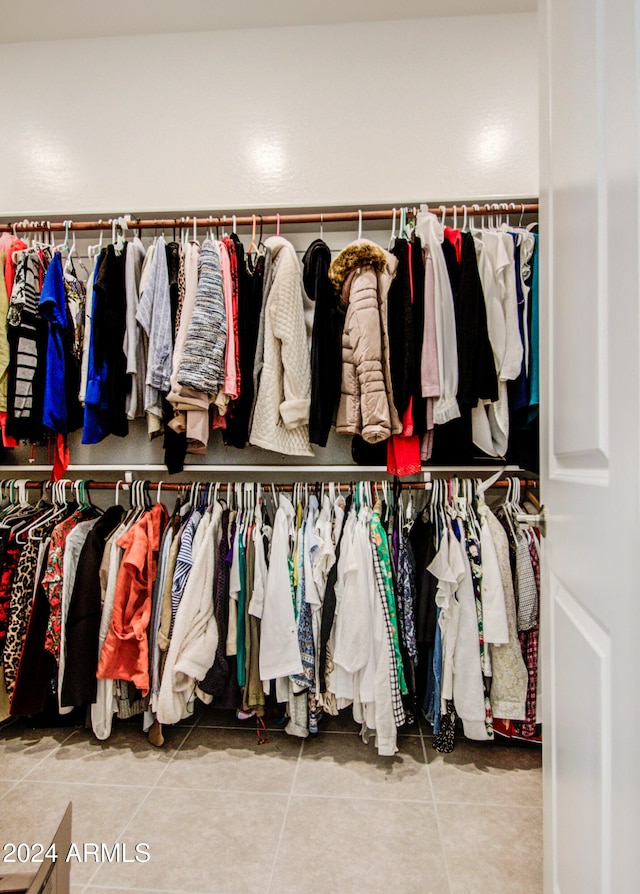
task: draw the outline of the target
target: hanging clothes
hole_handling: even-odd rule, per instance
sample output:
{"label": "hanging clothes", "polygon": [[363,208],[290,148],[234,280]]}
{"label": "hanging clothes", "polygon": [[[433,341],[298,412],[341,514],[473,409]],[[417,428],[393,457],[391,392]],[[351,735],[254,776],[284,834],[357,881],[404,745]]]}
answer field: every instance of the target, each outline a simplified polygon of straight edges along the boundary
{"label": "hanging clothes", "polygon": [[332,263],[329,274],[334,286],[339,293],[341,305],[345,310],[343,337],[341,397],[336,420],[336,432],[348,434],[360,434],[366,442],[375,443],[386,439],[402,430],[391,392],[391,379],[387,325],[387,296],[397,265],[396,259],[371,242],[361,240],[347,247]]}
{"label": "hanging clothes", "polygon": [[127,363],[123,347],[126,328],[126,298],[125,267],[127,242],[121,252],[117,252],[113,244],[102,250],[94,281],[92,307],[92,319],[84,413],[84,421],[82,443],[87,444],[99,443],[109,434],[125,436],[129,430],[126,409],[128,386],[126,369]]}
{"label": "hanging clothes", "polygon": [[61,707],[89,705],[95,701],[97,692],[97,682],[96,675],[98,662],[99,632],[102,610],[99,574],[102,558],[107,540],[115,528],[119,525],[124,514],[123,508],[118,505],[111,507],[98,519],[89,532],[79,557],[67,613],[65,628],[66,660],[60,696]]}
{"label": "hanging clothes", "polygon": [[308,429],[311,388],[311,371],[304,311],[300,266],[294,247],[282,237],[271,237],[266,244],[271,253],[271,282],[265,303],[263,364],[256,392],[256,399],[251,426],[250,443],[265,449],[291,455],[313,456]]}
{"label": "hanging clothes", "polygon": [[212,596],[215,572],[215,554],[220,531],[222,508],[218,502],[211,513],[206,513],[199,523],[194,544],[194,554],[193,563],[185,589],[177,611],[161,682],[156,713],[159,723],[175,723],[192,713],[196,683],[203,679],[214,661],[218,640],[218,632],[214,614]]}
{"label": "hanging clothes", "polygon": [[39,312],[39,301],[43,274],[48,262],[48,256],[35,250],[25,250],[16,264],[15,277],[11,276],[12,288],[7,318],[9,343],[11,356],[8,377],[7,434],[16,439],[40,440],[43,436],[42,415],[43,411],[47,345],[47,324]]}
{"label": "hanging clothes", "polygon": [[329,278],[329,269],[331,262],[331,253],[327,244],[320,238],[309,245],[303,257],[303,281],[306,294],[315,304],[310,361],[311,371],[310,442],[322,447],[326,446],[330,429],[333,423],[340,396],[342,316],[340,312],[337,299]]}
{"label": "hanging clothes", "polygon": [[125,551],[117,580],[112,619],[100,655],[97,673],[97,678],[128,680],[134,683],[144,696],[149,692],[148,643],[145,633],[149,622],[151,607],[151,598],[161,537],[167,518],[166,508],[158,503],[148,512],[127,532],[120,537],[118,545]]}

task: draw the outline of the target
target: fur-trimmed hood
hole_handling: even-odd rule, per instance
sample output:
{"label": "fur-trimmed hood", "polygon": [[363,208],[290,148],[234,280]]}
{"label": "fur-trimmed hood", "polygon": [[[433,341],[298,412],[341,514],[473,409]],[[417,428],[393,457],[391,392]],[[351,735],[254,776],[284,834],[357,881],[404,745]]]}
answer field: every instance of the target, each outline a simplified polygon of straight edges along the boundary
{"label": "fur-trimmed hood", "polygon": [[369,240],[361,239],[350,244],[332,261],[329,271],[329,277],[336,291],[340,294],[343,286],[350,273],[358,267],[369,266],[373,267],[378,275],[387,268],[387,254],[382,248]]}

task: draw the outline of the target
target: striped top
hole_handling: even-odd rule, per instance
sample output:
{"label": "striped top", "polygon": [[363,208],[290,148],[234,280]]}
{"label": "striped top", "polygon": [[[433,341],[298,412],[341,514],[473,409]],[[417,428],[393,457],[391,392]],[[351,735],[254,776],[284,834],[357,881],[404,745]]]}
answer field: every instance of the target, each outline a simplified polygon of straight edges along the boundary
{"label": "striped top", "polygon": [[[17,333],[12,386],[9,397],[9,414],[16,420],[20,419],[29,425],[32,421],[40,424],[41,401],[34,405],[34,381],[38,373],[39,364],[45,360],[39,356],[39,331],[37,327],[45,325],[39,313],[40,283],[40,258],[37,251],[29,250],[22,255],[17,264],[7,318],[7,322]],[[34,431],[24,429],[19,432],[20,436],[35,435]]]}
{"label": "striped top", "polygon": [[193,562],[193,541],[195,533],[202,516],[198,511],[194,511],[186,524],[182,533],[180,545],[174,573],[171,594],[171,607],[172,615],[170,629],[172,633],[176,614],[186,586]]}
{"label": "striped top", "polygon": [[203,244],[200,259],[200,273],[195,302],[188,329],[182,357],[178,372],[178,384],[217,396],[224,383],[224,363],[227,332],[227,324],[222,275],[219,256],[212,241],[207,239]]}

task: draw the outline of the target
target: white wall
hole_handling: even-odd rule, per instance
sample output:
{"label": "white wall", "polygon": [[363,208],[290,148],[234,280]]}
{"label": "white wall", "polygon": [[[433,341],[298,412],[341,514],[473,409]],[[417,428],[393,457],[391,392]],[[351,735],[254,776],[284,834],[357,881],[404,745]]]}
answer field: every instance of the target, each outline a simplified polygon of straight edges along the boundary
{"label": "white wall", "polygon": [[0,49],[3,70],[16,76],[3,115],[4,176],[0,180],[0,215],[8,217],[192,210],[258,209],[268,207],[352,205],[535,196],[538,190],[538,132],[536,15],[531,13],[352,25],[297,27],[3,45]]}

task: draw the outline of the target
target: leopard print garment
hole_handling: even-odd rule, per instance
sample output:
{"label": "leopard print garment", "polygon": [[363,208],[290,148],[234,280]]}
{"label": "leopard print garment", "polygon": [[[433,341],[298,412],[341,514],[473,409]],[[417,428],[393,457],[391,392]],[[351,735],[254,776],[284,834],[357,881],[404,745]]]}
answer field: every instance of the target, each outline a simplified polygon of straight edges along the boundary
{"label": "leopard print garment", "polygon": [[181,318],[185,295],[185,263],[184,252],[180,250],[179,260],[178,281],[178,300],[176,317],[174,329],[174,343],[177,338],[180,325]]}
{"label": "leopard print garment", "polygon": [[19,662],[32,608],[33,594],[39,549],[39,540],[30,539],[23,550],[19,560],[14,580],[9,611],[9,621],[4,653],[4,669],[7,694],[11,697],[13,693]]}

